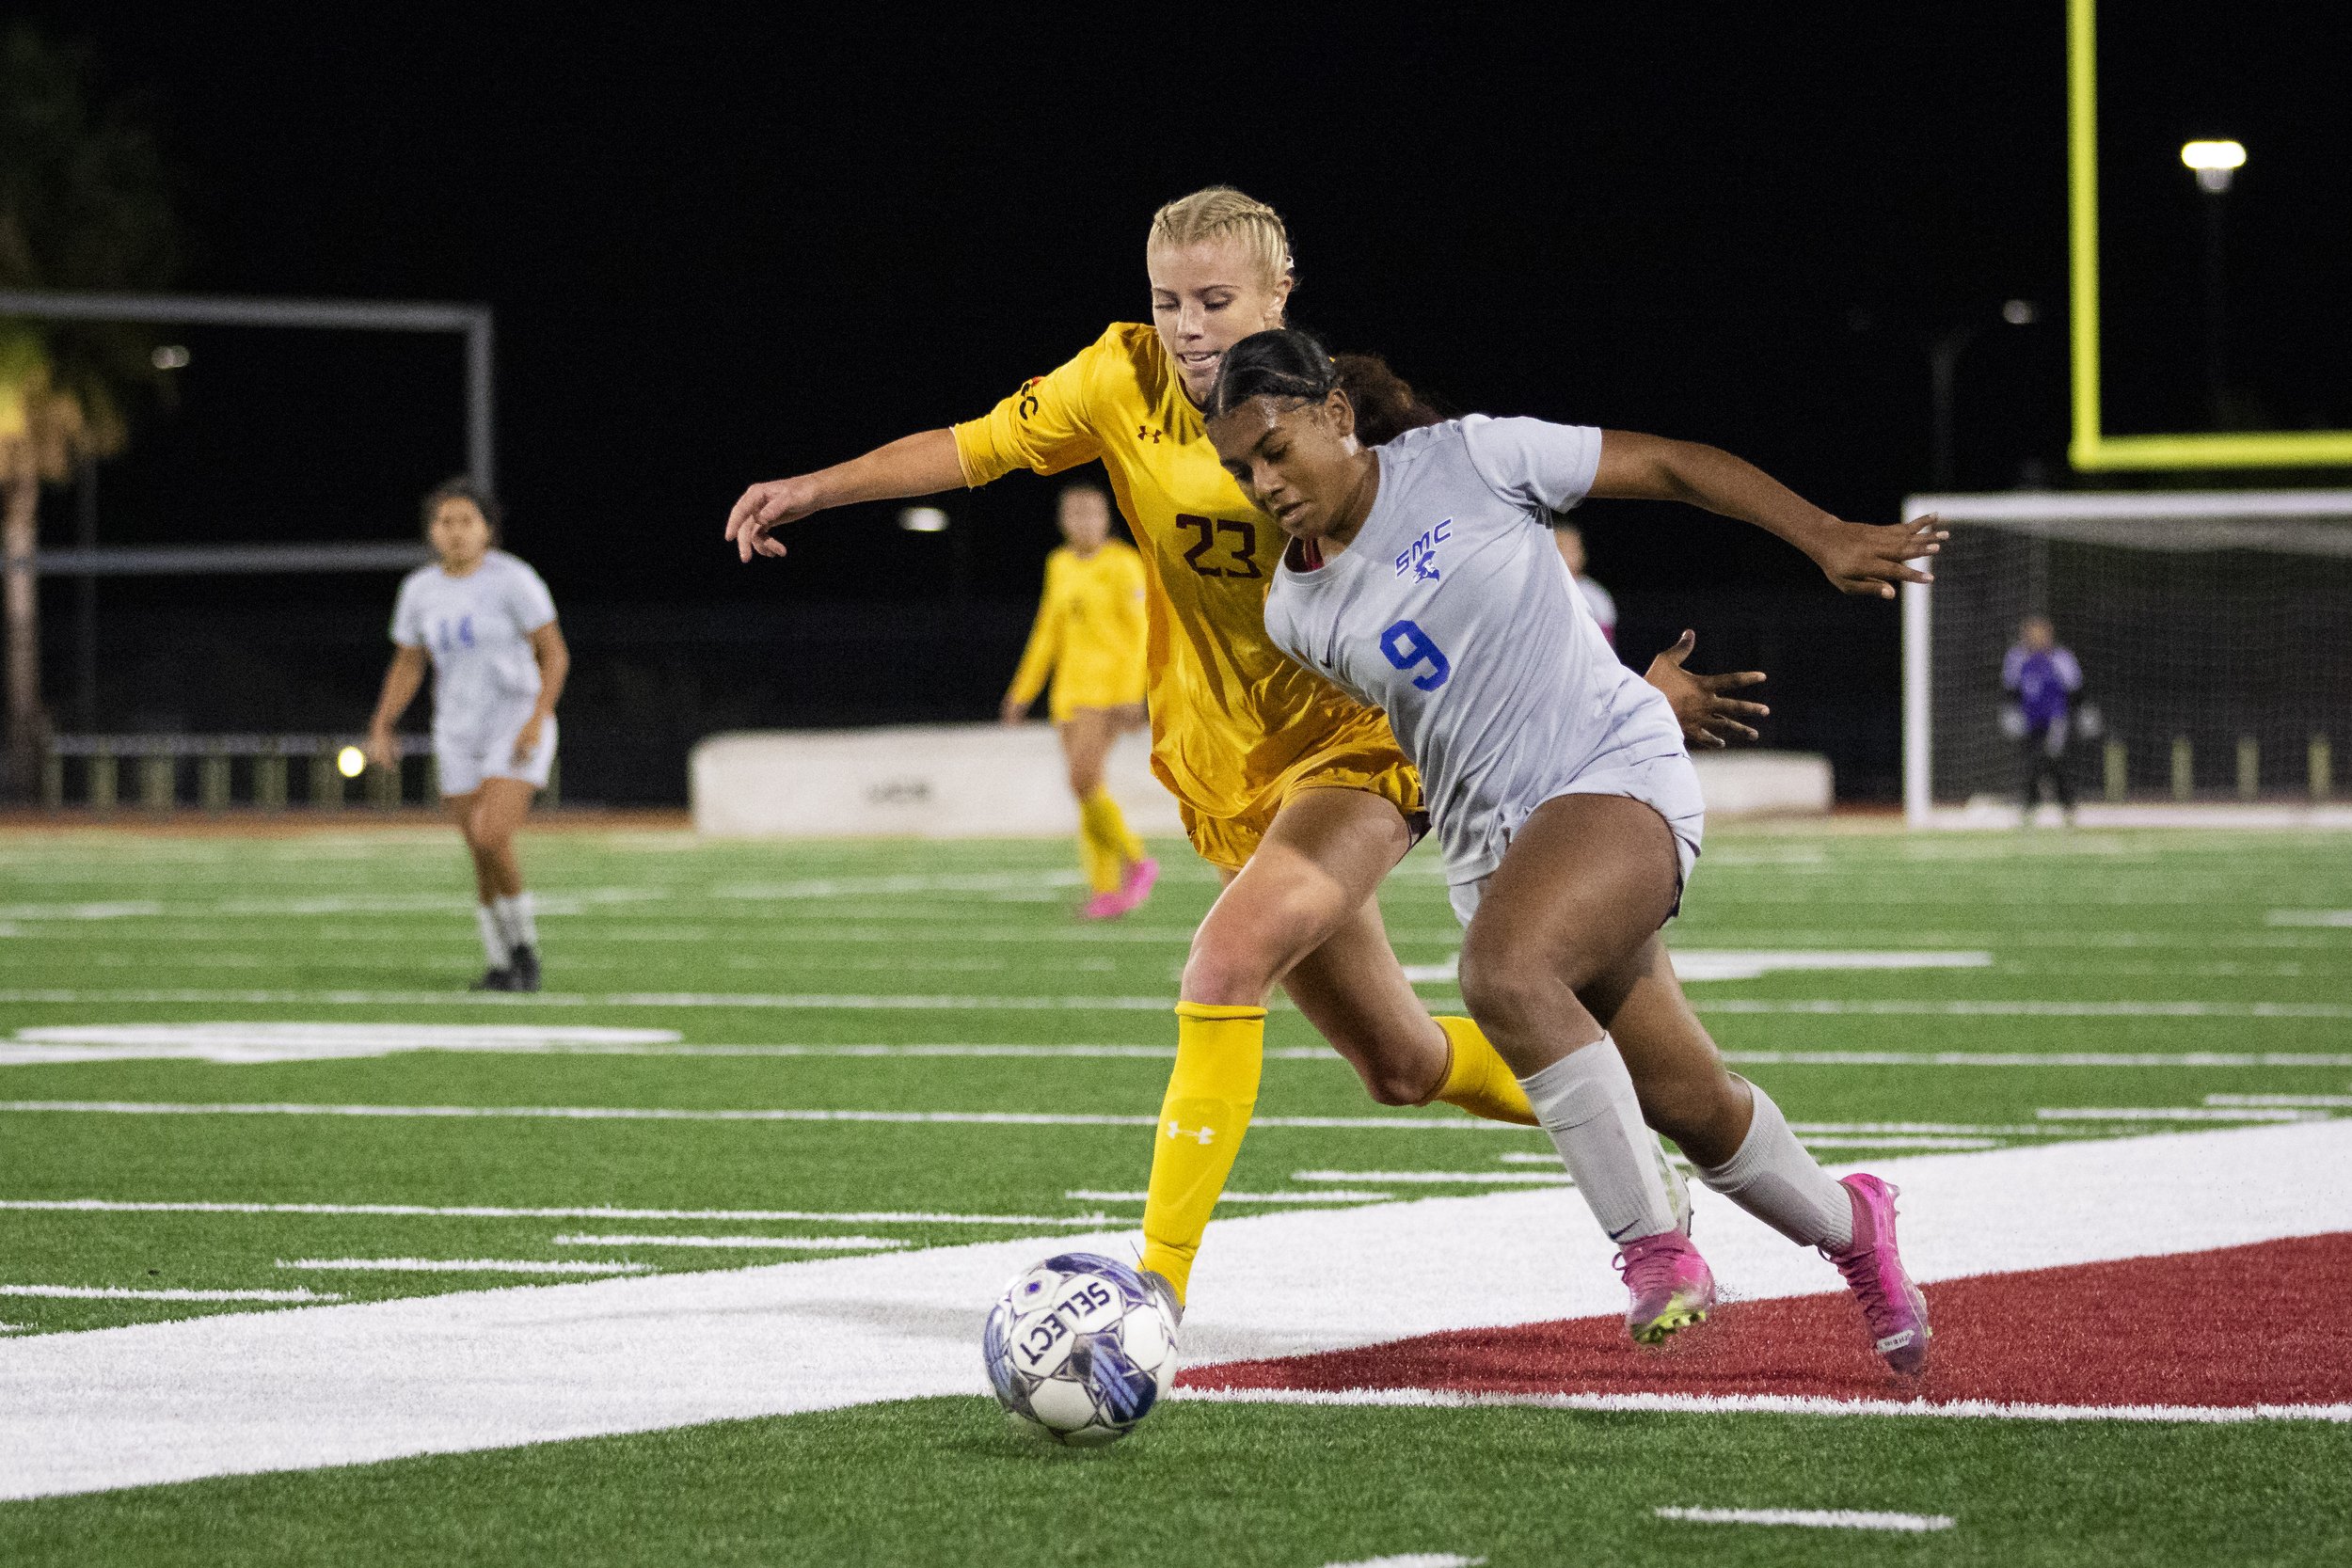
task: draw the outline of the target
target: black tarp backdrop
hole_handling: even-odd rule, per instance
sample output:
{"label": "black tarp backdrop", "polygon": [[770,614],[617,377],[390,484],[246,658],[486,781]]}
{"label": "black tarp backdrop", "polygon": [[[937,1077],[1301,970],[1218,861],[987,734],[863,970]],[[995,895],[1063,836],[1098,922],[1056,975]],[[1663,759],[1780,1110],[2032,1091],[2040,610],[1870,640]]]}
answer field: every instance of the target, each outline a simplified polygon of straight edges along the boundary
{"label": "black tarp backdrop", "polygon": [[[630,13],[21,7],[96,52],[107,83],[146,92],[183,182],[194,291],[485,300],[499,311],[500,473],[516,548],[544,570],[571,623],[581,672],[565,717],[574,793],[620,801],[682,798],[684,746],[716,726],[986,717],[1010,666],[1051,531],[1046,483],[1022,478],[947,501],[958,533],[911,536],[873,507],[796,533],[790,562],[739,567],[718,531],[740,486],[972,413],[1144,306],[1139,242],[1157,202],[1210,181],[1237,182],[1290,217],[1303,281],[1294,313],[1341,345],[1376,348],[1450,405],[1651,429],[1726,445],[1849,516],[1883,518],[1926,478],[1929,340],[2016,296],[2044,304],[2042,325],[1987,330],[1963,362],[1957,438],[1961,483],[1992,489],[2063,469],[2065,219],[2062,8],[2045,1],[1940,9],[1554,7],[1536,18],[1394,25],[1224,14],[1056,26],[879,13],[819,34],[793,11],[742,25]],[[2181,426],[2200,408],[2198,213],[2176,150],[2185,135],[2238,135],[2254,151],[2238,193],[2240,362],[2280,424],[2345,423],[2345,308],[2296,257],[2349,255],[2351,115],[2308,8],[2255,8],[2215,39],[2203,7],[2108,8],[2106,67],[2113,427]],[[101,478],[105,541],[379,538],[413,528],[414,497],[461,461],[454,342],[194,330],[180,397]],[[1697,624],[1704,664],[1763,661],[1775,669],[1773,742],[1829,750],[1848,794],[1890,792],[1896,769],[1894,614],[1836,600],[1803,562],[1762,536],[1677,509],[1592,507],[1593,569],[1626,601],[1631,657]],[[376,579],[111,581],[102,590],[103,727],[249,728],[360,721],[372,696],[391,581]],[[52,697],[65,702],[71,598],[46,594]]]}

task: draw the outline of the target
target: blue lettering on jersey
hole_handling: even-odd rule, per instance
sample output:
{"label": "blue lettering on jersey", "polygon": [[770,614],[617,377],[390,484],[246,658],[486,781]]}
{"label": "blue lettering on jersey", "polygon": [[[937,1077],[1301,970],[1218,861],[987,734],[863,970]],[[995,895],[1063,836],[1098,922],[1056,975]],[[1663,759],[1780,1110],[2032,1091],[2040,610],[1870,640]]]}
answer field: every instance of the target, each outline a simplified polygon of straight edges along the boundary
{"label": "blue lettering on jersey", "polygon": [[1416,580],[1436,581],[1441,579],[1437,555],[1438,546],[1450,541],[1453,519],[1449,517],[1424,531],[1395,558],[1394,576],[1404,578],[1409,571]]}
{"label": "blue lettering on jersey", "polygon": [[1379,641],[1381,651],[1392,666],[1409,674],[1425,662],[1431,667],[1427,672],[1414,676],[1411,684],[1422,691],[1433,691],[1445,683],[1451,673],[1450,661],[1442,651],[1417,624],[1410,620],[1400,620],[1384,630]]}

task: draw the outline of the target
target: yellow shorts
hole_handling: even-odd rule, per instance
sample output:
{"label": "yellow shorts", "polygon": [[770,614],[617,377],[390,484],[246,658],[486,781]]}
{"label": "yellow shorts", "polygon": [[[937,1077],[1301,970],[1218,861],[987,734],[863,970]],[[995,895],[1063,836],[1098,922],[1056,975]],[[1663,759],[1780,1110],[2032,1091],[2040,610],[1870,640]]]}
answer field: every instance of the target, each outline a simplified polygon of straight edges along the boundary
{"label": "yellow shorts", "polygon": [[1112,715],[1114,723],[1121,733],[1140,726],[1146,721],[1145,699],[1140,691],[1123,696],[1114,692],[1078,690],[1066,697],[1057,683],[1049,697],[1048,708],[1050,720],[1057,724],[1068,722],[1078,713],[1084,711],[1106,712]]}
{"label": "yellow shorts", "polygon": [[1287,768],[1239,815],[1209,817],[1179,799],[1183,825],[1197,853],[1214,865],[1237,872],[1253,854],[1277,814],[1296,791],[1314,788],[1346,788],[1365,791],[1391,802],[1405,817],[1415,843],[1426,832],[1428,823],[1417,772],[1386,736],[1384,724],[1380,740],[1339,739],[1328,747],[1310,752]]}

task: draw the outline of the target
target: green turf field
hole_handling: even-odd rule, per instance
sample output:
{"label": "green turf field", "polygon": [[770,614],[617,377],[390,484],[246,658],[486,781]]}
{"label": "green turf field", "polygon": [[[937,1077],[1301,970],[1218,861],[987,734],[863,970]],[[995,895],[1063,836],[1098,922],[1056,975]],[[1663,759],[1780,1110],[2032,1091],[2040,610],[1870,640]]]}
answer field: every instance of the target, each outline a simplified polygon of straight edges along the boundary
{"label": "green turf field", "polygon": [[[221,1313],[1070,1233],[1134,1224],[1173,1032],[1166,1006],[1213,879],[1171,844],[1159,895],[1126,923],[1081,927],[1064,846],[1041,843],[714,845],[666,832],[538,832],[527,841],[550,988],[535,999],[466,995],[480,962],[453,834],[410,828],[257,838],[98,832],[0,837],[0,1322],[14,1338]],[[2341,1561],[2352,1555],[2352,1425],[2296,1422],[2236,1427],[1179,1404],[1108,1454],[1081,1459],[1018,1443],[980,1398],[904,1403],[473,1454],[0,1504],[0,1561],[1346,1562],[1419,1552],[1518,1563],[1680,1561]],[[1869,827],[1714,832],[1672,945],[1695,956],[1689,990],[1725,1049],[1828,1158],[2008,1147],[2333,1111],[2352,1088],[2352,839],[2321,835],[2062,832],[1911,836]],[[1257,1211],[1476,1194],[1540,1172],[1541,1135],[1374,1105],[1295,1014],[1276,1011],[1258,1119],[1232,1182]],[[1433,1007],[1451,1006],[1454,925],[1425,849],[1383,895],[1393,940]],[[1919,1537],[1661,1522],[1662,1504],[1903,1510],[1953,1516],[1954,1529]],[[1779,967],[1820,952],[1931,956],[1933,967]],[[1168,1551],[1137,1535],[1143,1518],[1168,1518]],[[421,1037],[391,1026],[521,1031]]]}

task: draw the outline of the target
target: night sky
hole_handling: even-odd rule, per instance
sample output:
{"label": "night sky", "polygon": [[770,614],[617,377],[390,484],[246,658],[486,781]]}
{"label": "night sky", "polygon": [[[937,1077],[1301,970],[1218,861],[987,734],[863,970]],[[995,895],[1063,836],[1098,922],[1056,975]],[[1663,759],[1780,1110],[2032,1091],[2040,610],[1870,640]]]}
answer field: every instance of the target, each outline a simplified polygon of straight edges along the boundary
{"label": "night sky", "polygon": [[[1377,349],[1445,405],[1654,430],[1726,445],[1847,515],[1883,519],[1927,478],[1927,341],[1958,322],[1992,321],[1961,372],[1960,479],[1971,488],[2065,476],[2063,7],[1548,7],[1540,22],[1391,24],[1362,8],[1310,19],[1241,11],[1058,27],[979,8],[952,31],[877,7],[817,33],[798,8],[740,26],[628,12],[281,8],[23,6],[54,36],[87,42],[109,87],[145,94],[181,182],[191,292],[485,300],[499,312],[501,478],[516,544],[569,603],[911,598],[939,591],[947,546],[893,530],[886,508],[796,531],[793,561],[739,568],[718,539],[726,506],[746,483],[841,459],[904,432],[969,417],[1121,319],[1146,319],[1141,239],[1155,205],[1205,182],[1233,182],[1286,214],[1302,274],[1293,317],[1341,347]],[[2352,119],[2340,44],[2310,35],[2313,7],[2217,7],[2109,5],[2104,45],[2114,428],[2186,428],[2201,418],[2200,209],[2176,150],[2185,135],[2235,135],[2253,150],[2233,206],[2239,355],[2251,404],[2278,426],[2352,422],[2343,366],[2352,360]],[[195,331],[178,399],[103,476],[105,540],[382,538],[412,528],[415,496],[462,461],[455,341]],[[1636,508],[1594,516],[1596,573],[1621,588],[1802,586],[1810,568],[1769,541],[1683,513]],[[1019,476],[951,506],[980,596],[1028,595],[1049,538],[1046,484]],[[2009,297],[2040,302],[2041,325],[1997,325]]]}

